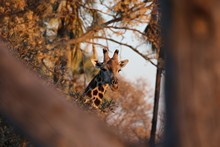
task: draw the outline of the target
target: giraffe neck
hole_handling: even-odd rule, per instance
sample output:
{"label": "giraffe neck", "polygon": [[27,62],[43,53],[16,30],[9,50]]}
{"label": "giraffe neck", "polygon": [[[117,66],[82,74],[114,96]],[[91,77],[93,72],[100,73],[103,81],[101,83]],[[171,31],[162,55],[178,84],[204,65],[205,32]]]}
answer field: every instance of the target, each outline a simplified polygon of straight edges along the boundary
{"label": "giraffe neck", "polygon": [[84,95],[85,96],[89,97],[89,98],[92,103],[92,105],[96,107],[97,108],[102,104],[104,95],[108,86],[109,86],[109,85],[105,83],[104,84],[102,80],[103,80],[100,73],[98,73],[92,80],[89,84],[85,90]]}

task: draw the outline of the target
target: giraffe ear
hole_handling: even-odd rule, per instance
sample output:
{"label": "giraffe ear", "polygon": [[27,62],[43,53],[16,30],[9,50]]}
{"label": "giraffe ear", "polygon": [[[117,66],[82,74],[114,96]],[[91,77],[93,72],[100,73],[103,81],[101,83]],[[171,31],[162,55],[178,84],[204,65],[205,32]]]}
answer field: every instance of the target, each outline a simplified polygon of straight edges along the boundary
{"label": "giraffe ear", "polygon": [[123,60],[119,62],[120,68],[121,68],[125,67],[129,60],[127,59],[125,60]]}
{"label": "giraffe ear", "polygon": [[91,61],[93,65],[94,66],[98,68],[100,68],[102,64],[103,63],[98,62],[98,60],[96,59],[91,59]]}

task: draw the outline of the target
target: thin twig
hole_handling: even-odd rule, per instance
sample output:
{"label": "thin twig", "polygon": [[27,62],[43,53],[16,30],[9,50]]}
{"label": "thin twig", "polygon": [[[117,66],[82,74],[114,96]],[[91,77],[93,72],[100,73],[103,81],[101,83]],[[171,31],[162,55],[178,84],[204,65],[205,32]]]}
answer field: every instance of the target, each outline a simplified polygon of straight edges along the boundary
{"label": "thin twig", "polygon": [[153,65],[156,67],[158,66],[148,57],[144,55],[135,48],[132,46],[128,44],[117,41],[111,38],[104,37],[100,36],[96,36],[93,38],[108,40],[115,43],[125,46],[131,49],[146,60],[147,60]]}
{"label": "thin twig", "polygon": [[97,45],[103,47],[103,48],[107,48],[108,45],[106,46],[102,44],[93,42],[88,41],[84,41],[87,43]]}
{"label": "thin twig", "polygon": [[137,32],[142,35],[145,36],[146,36],[146,33],[144,33],[136,29],[127,27],[122,27],[110,26],[106,26],[106,28],[113,29],[119,29],[124,30],[128,30],[132,31]]}
{"label": "thin twig", "polygon": [[78,2],[79,5],[85,8],[90,10],[94,10],[101,13],[109,16],[114,17],[114,15],[108,13],[95,8],[91,8],[86,6],[87,5],[80,3],[82,2]]}

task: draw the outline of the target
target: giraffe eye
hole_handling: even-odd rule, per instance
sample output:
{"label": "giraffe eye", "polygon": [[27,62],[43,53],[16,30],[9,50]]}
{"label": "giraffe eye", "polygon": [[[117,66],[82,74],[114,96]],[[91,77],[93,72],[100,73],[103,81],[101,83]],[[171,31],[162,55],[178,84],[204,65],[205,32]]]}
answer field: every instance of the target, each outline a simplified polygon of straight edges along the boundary
{"label": "giraffe eye", "polygon": [[117,71],[120,72],[122,70],[120,69]]}

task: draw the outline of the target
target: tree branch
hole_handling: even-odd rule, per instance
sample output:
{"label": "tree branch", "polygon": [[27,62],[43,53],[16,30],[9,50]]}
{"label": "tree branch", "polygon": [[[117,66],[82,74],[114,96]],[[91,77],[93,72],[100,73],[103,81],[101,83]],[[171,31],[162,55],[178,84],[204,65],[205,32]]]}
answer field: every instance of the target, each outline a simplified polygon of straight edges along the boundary
{"label": "tree branch", "polygon": [[120,42],[110,38],[100,36],[96,36],[93,38],[108,40],[118,44],[121,45],[125,46],[131,49],[136,53],[146,60],[150,62],[150,63],[156,67],[158,66],[150,59],[150,58],[145,55],[144,55],[135,48],[132,46],[125,43]]}

